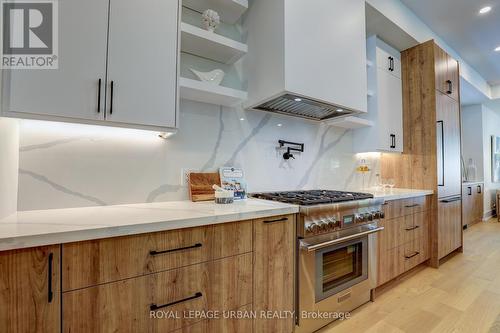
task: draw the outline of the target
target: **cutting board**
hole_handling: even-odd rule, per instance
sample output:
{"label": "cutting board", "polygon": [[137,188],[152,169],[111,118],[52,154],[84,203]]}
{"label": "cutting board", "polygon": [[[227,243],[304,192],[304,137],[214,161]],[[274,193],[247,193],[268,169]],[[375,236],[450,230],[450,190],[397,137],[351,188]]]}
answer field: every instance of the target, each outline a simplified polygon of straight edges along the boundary
{"label": "cutting board", "polygon": [[215,191],[212,187],[214,184],[221,185],[220,176],[218,172],[216,173],[190,173],[189,177],[190,197],[193,202],[200,201],[209,201],[215,199]]}

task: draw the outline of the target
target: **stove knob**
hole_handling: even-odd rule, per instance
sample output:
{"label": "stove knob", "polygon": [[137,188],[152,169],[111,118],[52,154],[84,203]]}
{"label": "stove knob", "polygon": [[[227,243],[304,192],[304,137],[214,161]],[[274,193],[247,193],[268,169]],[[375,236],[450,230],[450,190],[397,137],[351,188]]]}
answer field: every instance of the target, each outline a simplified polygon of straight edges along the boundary
{"label": "stove knob", "polygon": [[373,213],[373,218],[375,219],[379,219],[380,217],[380,211],[376,211],[374,212]]}
{"label": "stove knob", "polygon": [[337,226],[337,223],[336,219],[332,218],[330,220],[329,218],[328,226],[330,230],[334,230]]}
{"label": "stove knob", "polygon": [[311,233],[313,233],[314,234],[319,232],[319,228],[318,224],[314,223],[310,223],[306,228],[306,232]]}
{"label": "stove knob", "polygon": [[366,214],[368,215],[368,221],[373,221],[375,213],[374,212]]}
{"label": "stove knob", "polygon": [[385,214],[384,211],[379,211],[379,216],[381,219],[385,218]]}
{"label": "stove knob", "polygon": [[318,226],[319,232],[324,232],[328,230],[328,223],[326,221],[322,221],[318,223]]}
{"label": "stove knob", "polygon": [[364,218],[364,215],[362,214],[356,214],[355,217],[355,223],[362,223]]}

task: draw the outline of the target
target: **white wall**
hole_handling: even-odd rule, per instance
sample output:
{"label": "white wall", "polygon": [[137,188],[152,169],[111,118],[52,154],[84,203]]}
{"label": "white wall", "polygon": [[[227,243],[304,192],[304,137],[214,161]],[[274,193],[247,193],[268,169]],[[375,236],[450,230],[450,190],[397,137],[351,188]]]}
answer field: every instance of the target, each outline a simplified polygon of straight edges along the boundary
{"label": "white wall", "polygon": [[480,181],[484,179],[484,167],[483,144],[483,136],[482,105],[472,105],[468,106],[462,107],[461,111],[462,123],[462,156],[467,167],[469,159],[472,158],[476,165],[477,169],[476,179],[469,178],[470,181]]}
{"label": "white wall", "polygon": [[19,137],[18,126],[18,122],[15,120],[0,118],[0,219],[15,212],[17,208],[18,174]]}
{"label": "white wall", "polygon": [[[210,171],[225,165],[241,166],[245,169],[249,192],[309,188],[341,189],[362,187],[363,176],[356,174],[357,159],[352,152],[352,131],[328,127],[305,120],[257,111],[245,111],[181,100],[180,127],[178,134],[166,140],[161,139],[151,132],[128,130],[103,127],[32,121],[22,121],[20,131],[21,141],[20,145],[19,210],[58,208],[188,199],[187,187],[181,184],[181,168]],[[279,139],[305,143],[305,153],[297,154],[295,160],[283,161],[282,152],[277,149]],[[375,171],[365,177],[365,186],[373,184],[378,167],[378,157],[372,157],[371,166]]]}
{"label": "white wall", "polygon": [[483,105],[482,111],[483,133],[484,166],[485,183],[484,210],[486,215],[492,211],[492,208],[495,202],[496,189],[500,189],[500,183],[492,183],[491,172],[491,136],[493,135],[500,136],[500,107],[488,106]]}

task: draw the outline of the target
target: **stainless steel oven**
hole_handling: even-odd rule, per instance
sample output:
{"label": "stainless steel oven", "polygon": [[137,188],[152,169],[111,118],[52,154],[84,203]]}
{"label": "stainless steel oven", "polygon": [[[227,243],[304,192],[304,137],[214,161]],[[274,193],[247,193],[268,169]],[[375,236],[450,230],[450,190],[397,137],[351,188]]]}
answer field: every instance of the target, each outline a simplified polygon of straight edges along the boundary
{"label": "stainless steel oven", "polygon": [[296,332],[313,332],[340,317],[345,313],[353,310],[371,299],[371,289],[375,288],[376,276],[376,233],[383,229],[376,222],[328,234],[305,239],[299,239],[298,247],[298,282],[297,323]]}

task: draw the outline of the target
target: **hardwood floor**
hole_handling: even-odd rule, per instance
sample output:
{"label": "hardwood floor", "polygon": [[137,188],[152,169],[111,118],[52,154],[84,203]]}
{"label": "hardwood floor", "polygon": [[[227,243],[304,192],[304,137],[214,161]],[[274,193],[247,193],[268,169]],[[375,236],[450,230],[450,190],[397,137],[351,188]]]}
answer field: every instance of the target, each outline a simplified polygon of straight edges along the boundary
{"label": "hardwood floor", "polygon": [[488,222],[475,224],[464,232],[464,252],[456,255],[436,269],[426,267],[405,279],[398,285],[379,296],[373,303],[369,303],[354,311],[350,319],[336,322],[321,331],[321,333],[360,332],[422,332],[484,332],[493,333],[500,332],[500,223],[491,218]]}

